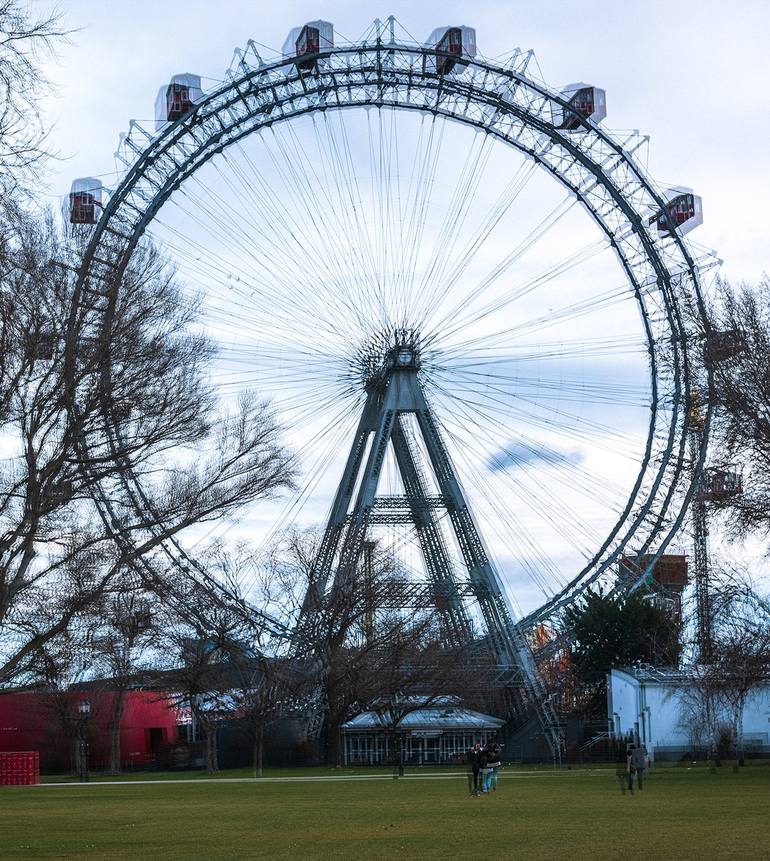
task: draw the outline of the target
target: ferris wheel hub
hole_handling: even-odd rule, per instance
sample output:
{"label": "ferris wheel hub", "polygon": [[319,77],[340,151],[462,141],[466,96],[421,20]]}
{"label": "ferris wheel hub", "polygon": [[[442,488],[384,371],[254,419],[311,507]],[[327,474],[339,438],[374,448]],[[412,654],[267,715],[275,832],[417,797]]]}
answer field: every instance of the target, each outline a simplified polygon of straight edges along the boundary
{"label": "ferris wheel hub", "polygon": [[393,373],[399,371],[418,371],[421,367],[421,358],[420,335],[416,329],[394,328],[377,335],[359,349],[353,361],[366,391],[386,385]]}

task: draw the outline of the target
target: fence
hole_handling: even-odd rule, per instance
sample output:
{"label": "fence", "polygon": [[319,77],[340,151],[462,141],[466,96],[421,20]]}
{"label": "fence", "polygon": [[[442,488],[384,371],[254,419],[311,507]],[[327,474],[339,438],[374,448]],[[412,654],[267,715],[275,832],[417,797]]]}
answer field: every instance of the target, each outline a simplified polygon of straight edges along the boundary
{"label": "fence", "polygon": [[0,785],[35,785],[39,783],[39,753],[35,751],[28,752],[0,752]]}

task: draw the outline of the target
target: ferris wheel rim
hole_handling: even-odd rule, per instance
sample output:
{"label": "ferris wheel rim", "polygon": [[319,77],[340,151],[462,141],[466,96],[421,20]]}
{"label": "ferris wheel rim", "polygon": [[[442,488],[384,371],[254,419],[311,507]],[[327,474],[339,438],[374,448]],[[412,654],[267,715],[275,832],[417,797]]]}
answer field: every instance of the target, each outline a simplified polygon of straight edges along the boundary
{"label": "ferris wheel rim", "polygon": [[[395,91],[397,71],[384,69],[381,55],[402,55],[417,63],[431,51],[411,46],[378,44],[336,48],[319,54],[319,61],[348,60],[345,67],[304,75],[290,58],[245,71],[202,99],[189,114],[150,139],[107,204],[86,250],[76,285],[72,321],[82,297],[88,291],[94,261],[106,263],[96,252],[112,241],[119,265],[111,267],[115,285],[140,239],[162,205],[181,184],[212,157],[243,138],[275,123],[290,122],[303,114],[352,108],[403,109],[441,116],[479,129],[533,158],[574,194],[610,241],[636,295],[648,342],[653,400],[644,458],[624,512],[590,562],[558,593],[518,623],[528,628],[546,619],[571,602],[621,557],[653,503],[648,501],[603,562],[598,562],[626,523],[639,493],[652,453],[657,413],[657,360],[642,290],[618,246],[617,237],[588,200],[588,192],[565,176],[573,164],[560,165],[547,162],[546,151],[529,151],[519,139],[512,141],[490,126],[492,121],[508,114],[551,140],[550,148],[557,144],[594,173],[596,184],[615,191],[614,200],[627,217],[626,225],[643,240],[648,262],[653,259],[670,328],[678,332],[671,345],[675,355],[675,393],[664,464],[659,468],[648,499],[652,500],[666,477],[666,469],[679,443],[667,496],[661,503],[661,513],[668,512],[684,471],[685,434],[681,420],[682,403],[689,397],[690,375],[686,338],[680,333],[685,324],[671,319],[672,310],[680,314],[672,282],[688,277],[698,309],[703,312],[697,266],[680,235],[673,235],[673,245],[681,256],[684,268],[672,274],[642,223],[642,216],[612,183],[606,171],[589,157],[590,146],[579,146],[570,135],[525,112],[521,105],[503,102],[499,90],[485,90],[449,76],[439,76],[408,64],[401,72],[407,76],[409,90],[438,96],[434,105],[418,104],[383,95],[389,87]],[[286,72],[284,86],[301,86],[305,93],[288,92],[280,106],[280,116],[270,116],[258,125],[247,127],[261,111],[248,107],[249,88],[258,78],[266,82],[265,89],[276,84],[270,77]],[[632,168],[635,181],[661,209],[666,203],[630,154],[595,125],[586,122],[580,134],[599,141],[613,152],[619,162]],[[504,69],[476,59],[467,61],[466,67],[485,76],[496,75],[532,92],[550,106],[567,104],[558,94],[512,69]],[[176,168],[143,208],[128,202],[129,196],[148,175],[151,168],[168,158]],[[494,106],[494,117],[475,121],[451,111],[440,99],[461,92],[469,107],[475,95],[481,105]],[[361,78],[355,87],[379,90],[361,99],[342,103],[336,76],[371,75],[373,58],[378,78]],[[233,111],[239,100],[247,108],[236,124],[243,129],[223,143],[225,127],[220,114]],[[123,487],[134,503],[142,503],[142,487],[128,464]],[[682,519],[692,489],[688,487],[680,510],[654,553],[662,553]],[[123,234],[118,216],[120,205],[131,207],[138,217],[130,234]],[[197,144],[182,166],[169,154],[173,147],[184,147],[185,141]],[[308,102],[300,109],[286,112],[285,105],[304,97]],[[215,130],[210,136],[199,137],[204,122],[210,121]],[[196,564],[176,541],[176,552],[189,562]],[[362,68],[356,69],[349,57],[360,56]],[[223,102],[213,112],[205,112],[218,101]],[[346,85],[350,96],[354,86],[349,79]],[[334,92],[336,104],[325,101]],[[319,84],[315,93],[307,82]]]}

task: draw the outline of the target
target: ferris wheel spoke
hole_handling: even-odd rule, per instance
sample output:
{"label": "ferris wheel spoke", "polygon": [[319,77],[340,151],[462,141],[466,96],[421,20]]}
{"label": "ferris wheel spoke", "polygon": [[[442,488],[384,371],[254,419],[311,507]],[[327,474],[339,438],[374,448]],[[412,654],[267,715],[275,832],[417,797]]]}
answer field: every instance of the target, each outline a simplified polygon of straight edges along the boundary
{"label": "ferris wheel spoke", "polygon": [[[320,123],[313,117],[314,138],[321,168],[321,175],[311,166],[312,173],[319,186],[327,189],[324,202],[326,210],[332,213],[337,229],[335,233],[339,241],[344,240],[349,273],[347,279],[351,300],[358,309],[372,296],[367,296],[367,290],[373,286],[371,275],[374,270],[369,254],[369,242],[362,228],[350,165],[343,151],[344,147],[336,136],[332,122],[325,113]],[[292,151],[309,164],[309,159],[294,135]],[[384,307],[381,301],[379,311],[382,319]]]}
{"label": "ferris wheel spoke", "polygon": [[[233,198],[225,198],[213,189],[196,194],[190,186],[184,188],[184,195],[190,202],[190,206],[183,206],[179,200],[175,201],[185,215],[207,231],[210,236],[219,240],[221,247],[231,248],[243,262],[244,266],[249,263],[259,272],[267,272],[287,288],[291,283],[290,273],[286,265],[278,266],[276,261],[285,261],[286,255],[273,255],[264,234],[261,238],[257,230],[246,231],[243,220],[239,220],[233,215],[234,209]],[[199,213],[206,214],[206,223],[199,217]]]}
{"label": "ferris wheel spoke", "polygon": [[[257,297],[267,300],[271,295],[267,286],[268,282],[255,280],[255,270],[245,269],[245,263],[239,263],[225,257],[223,253],[214,250],[209,243],[187,235],[158,218],[158,224],[165,228],[181,242],[181,246],[175,246],[180,255],[184,254],[185,247],[195,249],[197,256],[195,260],[199,272],[208,273],[207,287],[212,288],[211,280],[216,284],[232,285],[234,275],[238,291],[242,298]],[[194,220],[207,235],[220,241],[220,247],[226,246],[230,241],[227,235],[222,233],[221,229],[193,215]],[[287,272],[272,272],[273,283],[278,282],[288,293],[291,287]],[[260,257],[254,257],[256,272],[260,271]],[[242,246],[237,249],[243,252],[246,257],[253,256],[253,250],[243,251]],[[177,207],[186,214],[191,212],[177,201]],[[181,269],[194,269],[191,264],[183,262]],[[273,286],[273,301],[280,304],[280,295],[276,297]],[[166,244],[171,248],[174,244],[167,240]],[[180,256],[181,261],[185,260],[184,256]]]}
{"label": "ferris wheel spoke", "polygon": [[[604,239],[595,240],[580,248],[520,286],[508,291],[501,297],[480,308],[470,311],[464,316],[453,315],[455,319],[445,318],[440,325],[448,327],[441,330],[447,338],[458,332],[481,322],[492,314],[502,312],[514,303],[542,288],[547,284],[563,276],[577,267],[590,261],[609,247]],[[491,275],[486,287],[495,282],[505,270],[499,268]]]}
{"label": "ferris wheel spoke", "polygon": [[[415,296],[420,251],[423,247],[426,228],[430,221],[427,214],[432,210],[431,203],[436,183],[436,176],[443,147],[445,123],[434,116],[427,120],[423,118],[421,122],[417,146],[405,202],[405,211],[409,211],[404,246],[398,256],[400,274],[395,280],[401,294],[405,296]],[[370,143],[371,161],[376,172],[381,199],[383,182],[382,155],[378,159],[374,151],[374,146]],[[423,144],[426,123],[428,126],[427,141]]]}
{"label": "ferris wheel spoke", "polygon": [[[260,197],[257,193],[257,184],[244,175],[241,164],[237,160],[223,156],[229,170],[225,171],[219,159],[212,161],[212,168],[217,173],[218,183],[229,191],[229,196],[220,195],[218,189],[203,185],[194,177],[194,184],[200,191],[195,201],[200,209],[200,201],[210,199],[219,204],[214,212],[218,222],[226,224],[230,230],[241,238],[243,245],[254,250],[259,259],[261,268],[266,268],[269,262],[271,273],[278,268],[288,284],[292,281],[286,266],[278,267],[278,263],[290,260],[306,278],[313,270],[307,260],[307,253],[303,245],[296,240],[295,233],[280,211],[271,206],[271,197]],[[259,217],[250,219],[244,216],[250,212],[259,212]],[[260,177],[258,181],[260,189],[266,188],[264,178]]]}
{"label": "ferris wheel spoke", "polygon": [[[553,583],[559,583],[560,575],[556,566],[516,512],[496,510],[496,503],[482,495],[487,484],[477,468],[461,451],[456,454],[458,464],[476,497],[483,500],[482,513],[487,514],[491,511],[504,522],[510,526],[504,531],[496,527],[493,516],[484,518],[490,523],[487,533],[492,535],[524,569],[531,582],[546,595],[554,593]],[[504,566],[500,571],[506,571]]]}
{"label": "ferris wheel spoke", "polygon": [[[518,430],[514,435],[500,435],[495,440],[496,448],[485,453],[486,468],[493,471],[500,480],[508,480],[506,470],[516,463],[528,464],[531,472],[539,476],[546,469],[551,476],[558,476],[561,486],[574,492],[584,499],[602,505],[613,504],[606,499],[608,493],[621,500],[624,489],[615,484],[604,475],[598,475],[581,465],[582,452],[558,449],[544,444],[541,440],[530,437]],[[495,433],[499,430],[482,419],[481,424],[487,433]],[[553,506],[561,507],[563,503],[556,501]],[[618,504],[615,513],[619,513],[622,507]],[[544,484],[543,492],[549,492]]]}
{"label": "ferris wheel spoke", "polygon": [[607,378],[598,377],[593,381],[587,377],[571,379],[563,376],[549,378],[542,375],[534,376],[497,374],[493,375],[480,371],[456,371],[455,376],[459,390],[476,391],[498,395],[502,397],[515,398],[529,391],[536,393],[539,402],[556,401],[560,403],[575,403],[637,407],[642,409],[649,406],[647,388],[630,384],[609,382]]}
{"label": "ferris wheel spoke", "polygon": [[[339,115],[338,122],[325,114],[320,123],[313,119],[313,125],[316,130],[315,141],[327,190],[327,203],[334,210],[336,221],[339,225],[338,241],[344,238],[346,250],[345,257],[353,271],[348,278],[349,287],[355,306],[364,310],[362,325],[358,328],[364,331],[372,331],[382,326],[389,316],[385,298],[384,274],[377,266],[370,236],[363,214],[363,204],[353,161],[348,157],[349,145],[344,123]],[[372,293],[376,301],[379,318],[370,319]],[[294,151],[302,152],[298,140]],[[322,126],[323,134],[318,132],[318,125]]]}
{"label": "ferris wheel spoke", "polygon": [[[328,184],[328,174],[324,153],[330,154],[331,163],[339,166],[339,177],[335,176],[335,185],[341,212],[347,214],[350,227],[350,235],[356,237],[354,252],[358,260],[358,302],[369,303],[374,297],[379,315],[380,326],[388,319],[388,312],[384,277],[376,262],[370,219],[366,218],[367,208],[363,198],[345,124],[341,115],[337,114],[338,121],[336,131],[334,121],[325,113],[322,119],[326,142],[326,147],[321,146],[322,135],[316,134],[316,141]],[[314,117],[313,124],[317,125]]]}
{"label": "ferris wheel spoke", "polygon": [[[396,203],[400,204],[400,190],[401,180],[398,159],[398,150],[395,146],[392,124],[388,126],[387,119],[390,113],[380,108],[376,112],[376,133],[371,120],[371,112],[367,112],[367,145],[371,186],[369,216],[373,231],[372,256],[375,263],[376,280],[385,295],[383,302],[388,320],[397,321],[403,317],[403,301],[395,274],[398,269],[394,220],[400,231],[401,210],[396,211]],[[394,148],[397,160],[394,172],[392,163]],[[394,203],[394,187],[399,189]]]}
{"label": "ferris wheel spoke", "polygon": [[[451,257],[451,251],[458,241],[458,229],[464,225],[468,212],[474,201],[491,152],[488,136],[484,136],[472,138],[465,160],[445,209],[444,218],[438,230],[431,255],[426,262],[420,293],[424,298],[420,305],[429,304],[437,288],[441,286],[442,278]],[[415,313],[415,326],[421,329],[425,319],[425,311],[420,311],[419,306]]]}
{"label": "ferris wheel spoke", "polygon": [[[390,281],[394,298],[394,317],[403,321],[406,327],[408,321],[408,313],[411,297],[405,286],[403,260],[404,251],[410,238],[406,232],[406,225],[409,190],[408,185],[405,193],[402,192],[403,182],[402,172],[403,156],[403,148],[400,139],[396,110],[389,111],[390,126],[388,131],[389,139],[388,182],[386,188],[388,195],[388,210],[391,216],[388,220],[389,225],[388,234],[391,240],[390,249]],[[410,158],[407,148],[407,162],[413,165],[418,161],[420,137],[414,155]]]}
{"label": "ferris wheel spoke", "polygon": [[481,413],[504,426],[503,422],[506,416],[523,425],[531,426],[539,431],[560,436],[571,442],[578,440],[595,445],[597,438],[601,440],[602,450],[633,459],[638,453],[636,448],[630,446],[627,436],[612,427],[580,415],[569,413],[561,409],[553,410],[532,399],[520,398],[529,408],[525,410],[521,407],[510,405],[509,399],[482,397],[475,391],[472,397],[468,394],[461,396],[453,389],[440,389],[449,398],[459,399],[466,402]]}
{"label": "ferris wheel spoke", "polygon": [[[550,403],[578,403],[634,407],[641,411],[650,410],[649,391],[633,383],[611,382],[615,368],[607,368],[607,373],[571,378],[563,374],[551,376],[542,373],[529,375],[523,372],[512,375],[501,373],[490,374],[484,372],[443,370],[431,377],[446,386],[461,391],[473,392],[478,396],[497,403],[498,407],[505,409],[516,406],[516,400],[540,406],[544,409],[554,409]],[[581,398],[575,397],[580,392]]]}
{"label": "ferris wheel spoke", "polygon": [[[303,283],[314,285],[320,280],[339,289],[345,283],[346,273],[338,255],[334,253],[330,254],[327,247],[318,247],[313,243],[318,231],[314,225],[308,226],[307,206],[294,216],[291,209],[281,205],[271,184],[258,169],[245,148],[239,143],[240,164],[224,155],[232,169],[239,174],[245,187],[259,192],[260,201],[256,204],[258,212],[265,213],[271,226],[276,252],[280,249],[282,241],[288,243],[286,260],[304,260],[303,279],[291,278],[295,289]],[[329,293],[329,304],[337,315],[349,315],[350,309],[337,295],[337,291],[332,289]],[[323,316],[317,304],[313,307],[316,314]]]}
{"label": "ferris wheel spoke", "polygon": [[490,523],[509,523],[513,528],[503,529],[492,527],[495,536],[524,568],[530,580],[546,594],[552,594],[561,584],[561,576],[558,567],[546,552],[515,509],[510,506],[502,507],[499,501],[488,493],[489,481],[468,455],[468,449],[458,442],[451,430],[443,426],[444,431],[453,444],[453,451],[463,474],[473,489],[475,498],[481,501],[484,507],[493,511],[496,517],[486,519]]}
{"label": "ferris wheel spoke", "polygon": [[[516,519],[510,505],[503,506],[501,500],[513,498],[520,500],[519,510],[530,514],[535,511],[543,523],[551,526],[555,534],[567,539],[573,550],[577,550],[584,561],[590,560],[592,553],[591,548],[596,546],[599,534],[585,523],[585,508],[581,503],[579,516],[576,510],[565,505],[559,495],[549,491],[544,483],[525,483],[505,474],[497,477],[510,489],[508,494],[489,493],[489,477],[481,474],[477,466],[468,463],[466,456],[464,473],[473,472],[477,477],[477,487],[485,504],[489,504],[497,513],[491,522],[506,523]],[[562,575],[554,577],[544,593],[552,592],[563,585],[563,566],[561,566]],[[460,452],[471,451],[472,439],[465,438],[459,441],[457,447]],[[550,558],[540,549],[541,567],[558,571],[560,567],[554,563],[543,565],[542,560]],[[528,537],[527,529],[518,528]]]}
{"label": "ferris wheel spoke", "polygon": [[[347,404],[335,414],[301,447],[295,451],[295,456],[302,461],[308,455],[313,454],[313,459],[303,474],[303,482],[297,493],[285,502],[270,531],[255,549],[254,555],[258,557],[278,534],[293,521],[306,503],[326,471],[340,443],[352,430],[356,418],[353,405]],[[207,534],[196,540],[196,545],[210,538],[216,530],[220,536],[235,527],[236,523],[231,521],[224,530],[218,529],[216,523]],[[252,578],[245,577],[242,586],[246,595],[255,586],[256,569]]]}
{"label": "ferris wheel spoke", "polygon": [[[510,269],[512,265],[520,260],[542,240],[549,232],[576,204],[576,197],[568,195],[549,211],[524,239],[495,266],[481,281],[437,320],[429,329],[428,343],[433,334],[441,332],[453,322],[457,328],[458,317],[463,308],[471,307]],[[492,312],[483,307],[476,313],[483,315]],[[582,248],[577,254],[582,253]],[[510,301],[518,297],[514,296]]]}
{"label": "ferris wheel spoke", "polygon": [[220,347],[218,355],[224,360],[247,365],[252,372],[257,373],[257,369],[273,366],[276,371],[283,372],[286,368],[303,369],[304,379],[308,382],[326,374],[335,379],[344,367],[340,359],[334,356],[299,348],[277,340],[274,345],[264,341],[257,345],[240,346],[229,345]]}
{"label": "ferris wheel spoke", "polygon": [[446,264],[440,276],[436,278],[433,289],[422,304],[422,310],[418,316],[421,329],[436,313],[439,302],[444,301],[458,285],[462,277],[492,234],[494,230],[524,190],[529,182],[536,174],[536,162],[523,161],[516,173],[491,207],[485,219],[467,243],[457,254],[451,257],[448,253],[445,258]]}
{"label": "ferris wheel spoke", "polygon": [[500,332],[488,334],[483,343],[471,341],[455,344],[450,348],[442,348],[434,351],[435,361],[443,366],[450,362],[453,370],[461,371],[486,368],[494,372],[496,366],[544,362],[555,360],[617,357],[621,355],[641,356],[646,353],[646,348],[636,335],[624,335],[575,339],[542,340],[528,343],[515,338],[503,346],[488,343],[489,339],[499,338]]}
{"label": "ferris wheel spoke", "polygon": [[[294,213],[301,213],[302,241],[308,247],[306,252],[311,262],[329,260],[334,269],[329,272],[331,290],[326,294],[334,312],[342,319],[350,319],[349,325],[366,328],[369,321],[351,289],[358,285],[358,279],[350,270],[351,259],[344,259],[340,240],[347,237],[347,232],[339,222],[337,211],[328,198],[328,189],[325,201],[320,198],[317,176],[308,164],[308,158],[304,150],[295,146],[291,136],[271,127],[270,144],[265,138],[264,149]],[[307,281],[311,293],[318,295],[318,275]],[[334,222],[328,230],[330,217]]]}
{"label": "ferris wheel spoke", "polygon": [[[501,449],[509,445],[512,437],[517,441],[525,440],[529,446],[542,449],[543,458],[550,465],[567,472],[571,481],[574,474],[580,475],[592,484],[597,478],[580,463],[580,459],[558,451],[554,451],[538,440],[523,433],[520,426],[530,424],[545,432],[550,436],[563,437],[573,447],[576,440],[580,440],[596,449],[597,445],[597,434],[576,434],[570,425],[566,430],[554,421],[538,421],[530,414],[516,414],[517,423],[514,428],[500,414],[490,410],[477,400],[444,391],[443,395],[450,401],[445,407],[445,411],[459,403],[467,416],[475,414],[485,433],[484,438]],[[619,493],[623,490],[607,476],[600,476],[602,487],[615,487]],[[600,450],[607,453],[606,438],[602,434]],[[633,456],[618,450],[616,454],[627,457],[633,463]]]}
{"label": "ferris wheel spoke", "polygon": [[293,496],[284,504],[276,515],[270,528],[255,548],[255,555],[263,553],[271,544],[279,534],[298,521],[304,506],[308,504],[318,490],[334,460],[336,454],[350,437],[358,420],[354,406],[347,405],[335,414],[312,439],[307,441],[297,452],[298,458],[308,457],[309,461],[304,471],[301,485]]}
{"label": "ferris wheel spoke", "polygon": [[582,317],[612,308],[621,304],[633,301],[633,295],[627,284],[580,299],[574,303],[523,319],[512,326],[487,333],[481,333],[473,338],[469,338],[462,342],[467,348],[472,349],[483,346],[489,349],[508,343],[514,338],[527,337],[547,329],[573,322]]}
{"label": "ferris wheel spoke", "polygon": [[[216,294],[220,300],[235,305],[231,313],[246,326],[255,316],[254,301],[266,303],[264,312],[260,314],[261,324],[267,331],[275,333],[278,325],[286,332],[296,335],[304,330],[310,343],[317,343],[319,329],[333,336],[339,328],[324,320],[323,316],[312,317],[309,313],[296,313],[301,307],[300,296],[293,297],[294,302],[282,301],[273,288],[272,295],[267,282],[260,283],[253,279],[253,274],[236,264],[232,264],[221,254],[211,249],[207,243],[197,241],[196,258],[185,257],[185,249],[196,246],[195,242],[175,228],[168,225],[167,231],[179,239],[177,243],[170,241],[166,235],[155,233],[154,238],[161,246],[171,250],[186,281],[196,285],[200,295]],[[209,302],[211,309],[217,308],[218,313],[227,313],[221,306],[214,306]],[[159,226],[166,227],[165,222],[158,219]]]}
{"label": "ferris wheel spoke", "polygon": [[[524,512],[535,514],[541,523],[549,525],[564,540],[586,560],[590,558],[592,547],[596,546],[598,534],[588,526],[585,517],[576,517],[576,511],[568,507],[560,496],[541,483],[519,479],[515,475],[501,471],[495,478],[508,488],[510,498],[518,500],[517,507]],[[498,515],[504,518],[505,514],[511,506],[503,507],[502,502],[497,502]],[[469,439],[457,437],[457,445],[468,445]],[[539,449],[535,448],[533,453],[540,454]]]}

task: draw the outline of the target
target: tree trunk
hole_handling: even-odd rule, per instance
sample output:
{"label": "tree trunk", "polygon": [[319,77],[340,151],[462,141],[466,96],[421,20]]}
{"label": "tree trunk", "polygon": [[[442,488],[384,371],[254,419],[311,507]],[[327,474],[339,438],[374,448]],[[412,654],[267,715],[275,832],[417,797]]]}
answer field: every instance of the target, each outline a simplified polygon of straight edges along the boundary
{"label": "tree trunk", "polygon": [[387,743],[389,758],[393,764],[399,766],[401,765],[401,752],[398,737],[396,730],[395,724],[388,725],[387,734]]}
{"label": "tree trunk", "polygon": [[716,767],[721,765],[721,761],[719,760],[718,749],[716,734],[717,730],[714,718],[712,697],[710,692],[706,692],[705,699],[706,724],[709,741],[709,757],[711,761],[711,771],[714,772]]}
{"label": "tree trunk", "polygon": [[216,773],[218,770],[217,732],[216,727],[210,726],[206,726],[206,771],[209,773]]}
{"label": "tree trunk", "polygon": [[263,759],[264,737],[264,729],[262,723],[256,729],[254,734],[253,753],[253,762],[254,778],[260,778],[263,776]]}
{"label": "tree trunk", "polygon": [[72,745],[71,749],[72,753],[72,774],[80,779],[83,771],[82,762],[82,743],[80,737],[74,737],[72,740]]}
{"label": "tree trunk", "polygon": [[743,735],[743,721],[744,699],[740,698],[736,713],[735,727],[736,735],[736,753],[739,766],[745,766]]}
{"label": "tree trunk", "polygon": [[109,732],[110,744],[108,773],[112,775],[121,773],[121,761],[120,732],[125,703],[125,691],[121,690],[115,692],[113,702],[110,721]]}
{"label": "tree trunk", "polygon": [[328,726],[327,743],[327,764],[331,767],[342,767],[341,756],[340,731],[338,721],[330,721]]}

